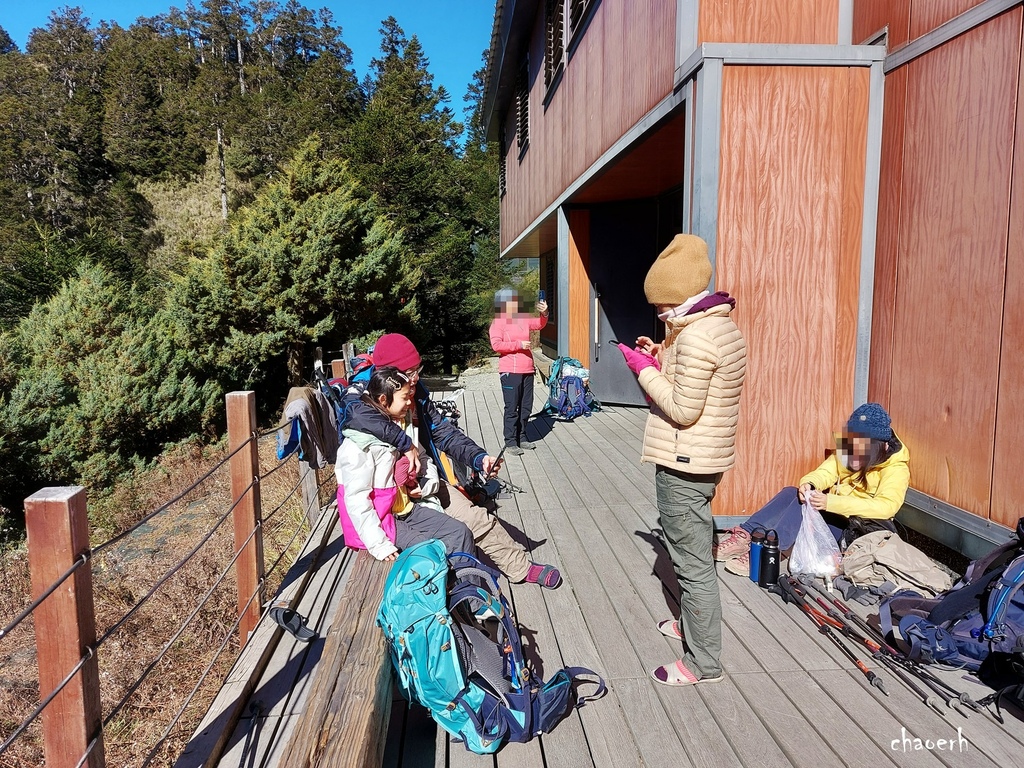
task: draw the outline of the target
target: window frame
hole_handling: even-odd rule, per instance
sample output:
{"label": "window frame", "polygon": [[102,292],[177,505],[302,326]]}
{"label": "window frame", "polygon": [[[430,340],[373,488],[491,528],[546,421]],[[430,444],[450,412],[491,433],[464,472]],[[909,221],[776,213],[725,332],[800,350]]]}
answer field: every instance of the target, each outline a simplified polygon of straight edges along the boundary
{"label": "window frame", "polygon": [[[564,72],[567,55],[565,35],[565,12],[566,0],[545,0],[544,70],[545,92],[543,103],[545,110],[561,80]],[[558,38],[557,45],[554,40],[556,34]]]}
{"label": "window frame", "polygon": [[530,90],[529,83],[529,56],[524,59],[522,67],[516,77],[515,97],[516,136],[518,152],[518,158],[520,163],[529,147],[529,118],[530,114],[529,103]]}
{"label": "window frame", "polygon": [[[568,11],[565,16],[568,33],[568,43],[566,47],[566,59],[570,58],[578,46],[601,0],[565,0],[568,4]],[[574,25],[572,19],[574,11],[579,8],[578,17]]]}

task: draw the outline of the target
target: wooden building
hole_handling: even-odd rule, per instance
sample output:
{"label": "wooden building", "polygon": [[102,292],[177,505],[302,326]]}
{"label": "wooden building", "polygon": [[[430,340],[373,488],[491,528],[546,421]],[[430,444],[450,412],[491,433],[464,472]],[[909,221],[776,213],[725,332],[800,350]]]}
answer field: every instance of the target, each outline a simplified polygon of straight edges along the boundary
{"label": "wooden building", "polygon": [[485,95],[490,139],[501,145],[501,247],[504,258],[538,257],[554,320],[541,338],[550,354],[570,354],[591,367],[595,394],[610,403],[643,404],[642,393],[609,340],[657,334],[659,324],[641,289],[647,268],[676,232],[693,232],[708,241],[714,270],[712,286],[738,297],[735,316],[749,343],[748,374],[741,410],[737,467],[726,476],[715,502],[716,516],[748,515],[833,449],[832,432],[861,401],[883,402],[912,454],[912,490],[902,519],[968,554],[1005,538],[1021,513],[1012,501],[1024,495],[1024,474],[1014,468],[1016,434],[1024,430],[1024,208],[1018,198],[1024,165],[1016,163],[1022,27],[1022,3],[1002,0],[498,0]]}

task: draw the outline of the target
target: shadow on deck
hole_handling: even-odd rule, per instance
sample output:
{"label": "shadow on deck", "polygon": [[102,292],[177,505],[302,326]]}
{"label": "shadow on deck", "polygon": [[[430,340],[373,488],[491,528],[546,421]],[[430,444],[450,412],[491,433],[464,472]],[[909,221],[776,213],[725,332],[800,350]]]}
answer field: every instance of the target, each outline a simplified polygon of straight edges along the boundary
{"label": "shadow on deck", "polygon": [[[437,729],[424,711],[395,696],[384,759],[385,766],[490,766],[529,767],[732,766],[1007,766],[1020,764],[1024,725],[1010,710],[1003,727],[987,714],[937,714],[882,668],[890,697],[882,697],[799,611],[745,579],[721,572],[725,681],[683,690],[666,688],[651,681],[648,670],[680,656],[679,644],[659,634],[656,622],[678,614],[678,586],[659,536],[651,466],[638,464],[645,412],[641,409],[610,407],[592,417],[567,424],[536,416],[528,434],[538,449],[506,460],[505,476],[525,491],[499,502],[499,516],[538,561],[558,564],[566,580],[558,590],[546,591],[530,585],[507,585],[527,653],[543,678],[564,665],[584,665],[601,673],[609,684],[609,695],[566,718],[554,731],[525,745],[509,745],[494,756],[474,756]],[[226,748],[220,766],[277,768],[315,676],[319,648],[281,641]],[[500,446],[501,404],[496,375],[468,377],[461,427],[480,444]],[[324,638],[353,558],[343,553],[330,559],[302,601]],[[950,672],[947,681],[977,699],[991,692],[976,681]],[[339,547],[336,532],[325,546]],[[535,411],[542,407],[540,386]]]}

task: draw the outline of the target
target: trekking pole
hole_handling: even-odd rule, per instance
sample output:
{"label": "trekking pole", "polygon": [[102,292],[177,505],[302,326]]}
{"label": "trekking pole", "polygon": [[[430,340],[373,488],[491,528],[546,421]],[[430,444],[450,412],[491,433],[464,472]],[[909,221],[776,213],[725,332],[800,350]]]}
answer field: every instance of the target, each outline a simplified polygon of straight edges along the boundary
{"label": "trekking pole", "polygon": [[[966,693],[957,690],[936,676],[920,664],[908,658],[897,649],[888,644],[881,632],[870,625],[839,599],[818,586],[817,581],[804,574],[799,579],[800,583],[813,589],[835,606],[835,612],[829,611],[830,615],[838,615],[855,624],[875,638],[872,642],[878,646],[882,655],[890,659],[907,672],[915,676],[943,698],[947,705],[967,717],[968,715],[956,705],[961,704],[981,713],[984,709]],[[938,690],[936,686],[943,688],[947,695]],[[817,598],[820,604],[824,605],[822,598]],[[957,704],[950,703],[954,697]]]}
{"label": "trekking pole", "polygon": [[819,632],[825,635],[842,653],[848,657],[865,676],[871,686],[878,688],[884,695],[889,696],[880,677],[868,668],[864,662],[840,640],[832,630],[831,626],[820,619],[807,603],[804,597],[800,595],[796,588],[797,582],[788,575],[784,575],[779,578],[778,585],[781,589],[784,602],[794,602],[808,615],[818,628]]}
{"label": "trekking pole", "polygon": [[892,657],[894,661],[915,675],[935,690],[937,687],[943,689],[948,695],[959,703],[977,712],[985,712],[984,707],[964,692],[958,690],[937,676],[921,664],[903,656]]}

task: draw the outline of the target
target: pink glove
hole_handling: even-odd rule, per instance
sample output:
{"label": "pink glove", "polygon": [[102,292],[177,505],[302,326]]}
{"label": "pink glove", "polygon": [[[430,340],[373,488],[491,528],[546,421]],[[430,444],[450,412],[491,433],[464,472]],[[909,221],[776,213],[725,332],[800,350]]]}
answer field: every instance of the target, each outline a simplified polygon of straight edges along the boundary
{"label": "pink glove", "polygon": [[632,349],[621,343],[617,345],[624,357],[627,365],[637,376],[643,369],[654,366],[660,372],[660,366],[655,358],[651,355],[636,349]]}
{"label": "pink glove", "polygon": [[405,456],[401,456],[396,463],[394,471],[394,478],[397,486],[410,489],[418,487],[418,483],[415,475],[410,472],[409,459]]}

